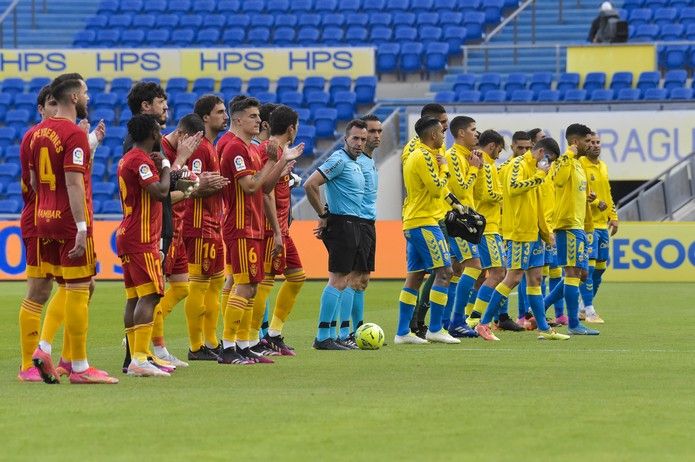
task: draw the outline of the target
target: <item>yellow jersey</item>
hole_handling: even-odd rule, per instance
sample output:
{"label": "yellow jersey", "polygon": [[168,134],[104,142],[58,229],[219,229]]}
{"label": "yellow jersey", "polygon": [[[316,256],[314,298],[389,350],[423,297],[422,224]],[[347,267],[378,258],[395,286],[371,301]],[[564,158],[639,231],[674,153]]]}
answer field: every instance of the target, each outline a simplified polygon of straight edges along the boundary
{"label": "yellow jersey", "polygon": [[[419,136],[416,135],[408,141],[408,143],[404,146],[401,157],[402,166],[404,166],[406,161],[410,155],[422,149],[430,150],[428,147],[421,143]],[[443,219],[450,207],[444,199],[450,191],[446,190],[442,196],[439,209],[437,213],[437,220],[440,221]],[[435,154],[446,158],[446,148],[443,144]]]}
{"label": "yellow jersey", "polygon": [[508,216],[506,223],[509,227],[505,229],[505,239],[517,242],[532,242],[537,240],[539,234],[546,243],[550,240],[550,230],[543,211],[541,188],[546,176],[544,171],[537,169],[537,161],[529,150],[524,155],[514,158],[508,168],[507,179],[504,186],[505,202],[504,214]]}
{"label": "yellow jersey", "polygon": [[543,211],[550,230],[552,233],[555,228],[554,216],[555,198],[555,189],[551,176],[546,176],[541,187],[541,192]]}
{"label": "yellow jersey", "polygon": [[488,153],[483,152],[483,165],[475,184],[474,190],[475,208],[477,212],[483,215],[486,219],[486,226],[484,234],[496,234],[500,233],[500,225],[502,214],[503,190],[495,160],[490,157]]}
{"label": "yellow jersey", "polygon": [[403,229],[406,230],[424,226],[437,226],[440,219],[440,214],[449,176],[449,169],[447,165],[438,165],[437,160],[438,151],[433,150],[422,144],[419,148],[409,154],[403,166],[403,175],[406,192],[403,208]]}
{"label": "yellow jersey", "polygon": [[515,157],[510,157],[502,163],[498,168],[498,174],[503,193],[503,200],[501,206],[501,210],[500,233],[503,238],[505,238],[505,230],[509,230],[511,228],[508,222],[511,215],[505,212],[509,207],[508,200],[508,196],[505,192],[505,187],[508,177],[509,168]]}
{"label": "yellow jersey", "polygon": [[586,229],[585,222],[590,218],[587,200],[588,192],[586,175],[584,169],[573,151],[569,149],[553,163],[550,173],[555,189],[555,208],[554,219],[555,229]]}
{"label": "yellow jersey", "polygon": [[470,150],[464,146],[455,143],[446,153],[446,157],[451,174],[451,178],[449,182],[449,189],[463,205],[474,208],[474,188],[478,174],[478,167],[470,165],[469,160],[472,154]]}
{"label": "yellow jersey", "polygon": [[[609,220],[618,220],[617,214],[611,192],[607,168],[606,163],[598,159],[595,162],[584,156],[578,159],[584,168],[587,179],[589,191],[593,191],[596,195],[596,199],[590,204],[592,222],[595,229],[607,229]],[[601,211],[598,206],[601,201],[605,202],[607,206],[606,210]]]}

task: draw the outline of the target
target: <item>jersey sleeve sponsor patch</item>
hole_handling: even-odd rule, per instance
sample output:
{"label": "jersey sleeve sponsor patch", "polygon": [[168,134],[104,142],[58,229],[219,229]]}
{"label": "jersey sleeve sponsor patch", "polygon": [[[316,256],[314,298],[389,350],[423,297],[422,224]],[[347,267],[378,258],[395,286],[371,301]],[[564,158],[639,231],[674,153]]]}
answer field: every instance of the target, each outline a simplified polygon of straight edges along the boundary
{"label": "jersey sleeve sponsor patch", "polygon": [[200,159],[194,159],[192,163],[191,169],[193,173],[200,174],[202,171],[202,160]]}
{"label": "jersey sleeve sponsor patch", "polygon": [[147,164],[142,164],[139,168],[139,173],[141,178],[144,180],[151,178],[153,174],[150,168]]}
{"label": "jersey sleeve sponsor patch", "polygon": [[73,150],[72,157],[72,163],[76,165],[80,165],[80,166],[84,165],[84,151],[80,148],[78,147]]}
{"label": "jersey sleeve sponsor patch", "polygon": [[244,158],[241,156],[236,156],[234,159],[234,166],[237,172],[239,172],[243,171],[247,169]]}

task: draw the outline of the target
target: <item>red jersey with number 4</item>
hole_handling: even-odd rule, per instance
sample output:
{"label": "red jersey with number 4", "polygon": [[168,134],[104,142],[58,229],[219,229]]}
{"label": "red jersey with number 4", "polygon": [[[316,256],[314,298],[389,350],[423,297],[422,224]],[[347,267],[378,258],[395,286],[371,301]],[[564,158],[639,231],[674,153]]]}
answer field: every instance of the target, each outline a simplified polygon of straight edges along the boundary
{"label": "red jersey with number 4", "polygon": [[[291,193],[290,188],[290,175],[285,175],[279,179],[274,189],[275,201],[277,217],[281,231],[283,236],[289,236],[289,230],[290,200]],[[267,140],[262,142],[259,146],[262,164],[263,165],[268,162],[267,147],[269,141]],[[265,236],[273,236],[273,231],[270,223],[266,218],[265,223]]]}
{"label": "red jersey with number 4", "polygon": [[34,126],[25,133],[20,146],[20,155],[21,177],[20,183],[23,201],[24,205],[21,213],[20,224],[21,233],[23,238],[38,237],[35,221],[36,195],[30,183],[30,158],[31,154],[30,145],[31,138],[37,126]]}
{"label": "red jersey with number 4", "polygon": [[77,231],[74,218],[71,211],[65,177],[66,172],[74,172],[83,175],[85,194],[85,218],[88,228],[88,235],[92,236],[93,209],[92,205],[91,170],[91,155],[87,135],[74,121],[62,118],[49,118],[37,125],[33,130],[29,144],[29,168],[35,172],[38,185],[37,192],[37,203],[35,220],[39,237],[58,239],[73,239]]}
{"label": "red jersey with number 4", "polygon": [[[193,237],[203,237],[208,238],[221,236],[221,229],[223,218],[223,192],[221,191],[207,197],[201,198],[193,198],[185,210],[183,222],[183,234],[184,238]],[[220,162],[214,146],[207,138],[203,138],[198,148],[188,160],[187,165],[189,170],[199,176],[204,172],[213,172],[220,173]]]}
{"label": "red jersey with number 4", "polygon": [[147,186],[160,180],[155,163],[145,151],[137,148],[133,148],[125,154],[118,164],[118,175],[119,187],[124,217],[117,230],[116,243],[118,255],[152,252],[158,252],[162,226],[162,206],[161,202],[153,198],[147,190]]}
{"label": "red jersey with number 4", "polygon": [[[179,242],[183,237],[183,225],[184,215],[190,204],[189,200],[185,199],[172,205],[172,219],[173,235],[172,242]],[[163,137],[161,141],[161,147],[163,153],[173,166],[177,156],[176,149],[172,147],[170,143],[166,137]]]}
{"label": "red jersey with number 4", "polygon": [[252,194],[246,194],[238,181],[245,176],[254,175],[262,168],[261,160],[256,145],[246,143],[231,132],[227,132],[219,141],[217,148],[221,158],[221,174],[232,181],[225,192],[227,209],[223,230],[225,238],[237,239],[241,238],[260,239],[264,238],[265,217],[263,211],[263,193],[261,188]]}

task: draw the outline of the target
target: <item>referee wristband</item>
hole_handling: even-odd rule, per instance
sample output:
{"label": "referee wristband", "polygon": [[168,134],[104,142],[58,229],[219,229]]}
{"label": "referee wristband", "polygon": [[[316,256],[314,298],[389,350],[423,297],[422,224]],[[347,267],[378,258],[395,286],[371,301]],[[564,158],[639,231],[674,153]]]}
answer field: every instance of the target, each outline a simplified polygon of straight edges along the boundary
{"label": "referee wristband", "polygon": [[171,166],[170,161],[167,159],[162,159],[161,164],[163,169],[164,168],[170,168]]}
{"label": "referee wristband", "polygon": [[87,225],[85,221],[80,221],[82,222],[76,222],[76,227],[78,232],[86,232],[87,230]]}

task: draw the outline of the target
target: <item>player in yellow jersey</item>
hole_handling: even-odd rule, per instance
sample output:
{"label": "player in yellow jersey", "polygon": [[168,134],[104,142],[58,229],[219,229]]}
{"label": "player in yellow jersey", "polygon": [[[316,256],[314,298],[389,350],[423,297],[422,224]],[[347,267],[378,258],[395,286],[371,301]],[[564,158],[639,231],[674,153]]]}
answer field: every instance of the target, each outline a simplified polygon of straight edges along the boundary
{"label": "player in yellow jersey", "polygon": [[[452,258],[452,266],[453,274],[448,293],[448,303],[444,313],[444,325],[454,337],[474,337],[475,335],[465,322],[465,314],[471,315],[473,308],[466,310],[470,294],[481,272],[481,267],[477,246],[468,242],[462,238],[449,236],[448,242]],[[452,120],[450,127],[454,140],[453,146],[447,151],[446,156],[451,174],[448,185],[449,190],[463,206],[474,208],[474,187],[482,164],[481,153],[475,149],[478,144],[478,136],[475,119],[465,116],[458,116]]]}
{"label": "player in yellow jersey", "polygon": [[537,142],[532,150],[512,161],[503,192],[506,197],[507,208],[505,212],[510,214],[509,229],[506,234],[507,240],[507,274],[494,290],[480,323],[476,326],[476,330],[483,339],[492,341],[499,340],[491,331],[489,325],[504,300],[518,284],[525,273],[528,282],[527,297],[540,331],[539,339],[554,340],[567,340],[568,336],[559,334],[550,328],[546,322],[540,284],[544,255],[543,241],[553,244],[553,237],[543,212],[540,190],[548,170],[548,166],[560,153],[559,147],[553,139],[547,138]]}
{"label": "player in yellow jersey", "polygon": [[[444,135],[438,120],[432,117],[425,117],[418,120],[415,126],[421,147],[409,154],[403,166],[403,176],[407,195],[403,207],[403,227],[406,240],[407,276],[399,298],[399,321],[394,343],[399,344],[423,344],[429,341],[447,343],[460,343],[460,340],[454,338],[442,327],[442,315],[447,302],[448,285],[452,274],[449,251],[438,221],[441,206],[449,178],[449,169],[445,157],[439,153],[444,141]],[[417,301],[418,293],[426,271],[432,272],[433,283],[430,293],[430,324],[424,340],[410,331],[410,324]]]}
{"label": "player in yellow jersey", "polygon": [[[484,313],[495,288],[504,278],[506,274],[505,249],[500,231],[500,226],[502,214],[503,188],[495,162],[505,147],[504,137],[494,130],[486,130],[480,135],[479,142],[480,150],[482,154],[483,164],[474,188],[475,210],[486,218],[486,226],[482,239],[478,245],[481,268],[487,272],[485,280],[478,291],[474,309],[474,313]],[[500,330],[520,331],[525,329],[512,320],[506,312],[500,312],[498,326]]]}
{"label": "player in yellow jersey", "polygon": [[591,133],[591,147],[586,156],[580,157],[580,161],[585,171],[590,191],[596,195],[590,203],[592,219],[594,228],[593,239],[589,239],[590,243],[588,277],[580,286],[580,290],[584,304],[584,313],[580,312],[580,319],[583,313],[585,320],[590,323],[604,323],[593,307],[593,299],[600,285],[609,255],[609,230],[612,237],[618,230],[618,219],[610,188],[607,166],[599,157],[601,151],[599,134]]}
{"label": "player in yellow jersey", "polygon": [[585,327],[579,323],[579,286],[583,271],[588,271],[587,231],[593,231],[591,220],[591,211],[588,206],[589,193],[585,171],[577,157],[587,154],[591,149],[591,128],[581,124],[573,124],[568,126],[565,133],[569,148],[554,164],[550,174],[555,188],[555,210],[554,217],[559,266],[563,267],[565,274],[564,282],[558,284],[546,298],[545,305],[549,306],[552,301],[558,298],[561,289],[567,306],[569,333],[573,335],[599,335],[598,331]]}

